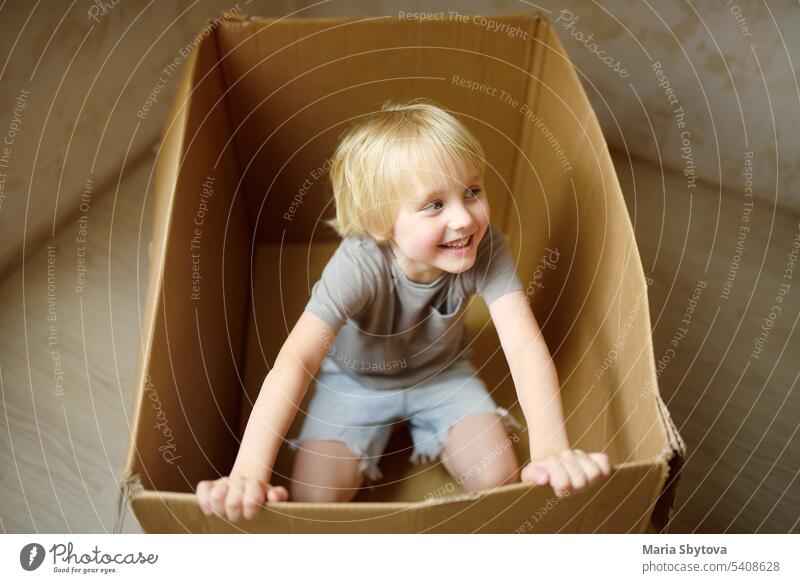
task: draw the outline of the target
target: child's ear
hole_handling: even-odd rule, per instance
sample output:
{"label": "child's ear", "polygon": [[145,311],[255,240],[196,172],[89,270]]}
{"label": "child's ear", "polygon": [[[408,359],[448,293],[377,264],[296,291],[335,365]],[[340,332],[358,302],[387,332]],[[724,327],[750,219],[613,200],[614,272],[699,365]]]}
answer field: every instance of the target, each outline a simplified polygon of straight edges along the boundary
{"label": "child's ear", "polygon": [[384,233],[378,233],[370,230],[369,232],[370,236],[374,239],[380,244],[387,244],[391,239],[391,231]]}
{"label": "child's ear", "polygon": [[391,244],[391,240],[388,236],[382,235],[377,235],[379,236],[374,236],[373,239],[377,242],[379,246],[388,246]]}

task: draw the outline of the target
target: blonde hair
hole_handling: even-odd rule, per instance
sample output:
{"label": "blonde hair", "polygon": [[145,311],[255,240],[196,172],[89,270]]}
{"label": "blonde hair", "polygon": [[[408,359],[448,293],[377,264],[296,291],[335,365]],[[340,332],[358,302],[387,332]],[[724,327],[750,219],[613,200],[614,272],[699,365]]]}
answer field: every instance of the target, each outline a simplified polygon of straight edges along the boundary
{"label": "blonde hair", "polygon": [[478,140],[457,118],[430,100],[419,98],[405,102],[385,102],[379,110],[370,113],[350,126],[343,134],[331,161],[330,178],[335,199],[336,217],[326,221],[341,237],[350,236],[362,237],[387,234],[394,223],[402,198],[408,198],[408,173],[418,170],[437,170],[446,176],[457,176],[457,170],[471,166],[483,174],[485,167],[484,152]]}

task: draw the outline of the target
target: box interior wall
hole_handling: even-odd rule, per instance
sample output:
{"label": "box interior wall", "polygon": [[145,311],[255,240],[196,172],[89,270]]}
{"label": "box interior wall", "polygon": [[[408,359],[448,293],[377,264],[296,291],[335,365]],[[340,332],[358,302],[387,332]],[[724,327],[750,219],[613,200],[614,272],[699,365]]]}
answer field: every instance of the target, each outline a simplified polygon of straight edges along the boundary
{"label": "box interior wall", "polygon": [[[141,490],[132,500],[152,529],[226,530],[197,513],[190,494],[198,481],[228,474],[258,389],[339,239],[321,220],[333,216],[332,195],[324,166],[347,124],[389,100],[428,96],[456,114],[480,139],[487,157],[486,184],[494,223],[508,236],[523,283],[559,370],[568,433],[574,448],[607,452],[618,471],[594,498],[568,500],[541,529],[642,529],[663,483],[679,437],[670,435],[671,424],[658,396],[650,335],[646,287],[630,222],[602,132],[570,61],[548,22],[532,14],[492,17],[527,32],[525,40],[491,32],[475,24],[446,22],[404,23],[396,19],[226,20],[201,41],[193,54],[165,131],[159,161],[151,286],[139,374],[139,402],[126,479],[135,479]],[[258,530],[310,528],[303,513],[379,513],[365,528],[392,529],[389,505],[420,501],[452,482],[440,465],[410,466],[407,431],[394,433],[382,466],[388,483],[360,494],[356,502],[333,508],[295,503],[258,523]],[[397,529],[459,528],[468,522],[455,506],[467,503],[470,516],[490,529],[494,506],[510,495],[522,507],[548,500],[544,489],[514,484],[487,496],[468,496],[398,518]],[[504,357],[484,302],[472,299],[466,320],[477,368],[496,400],[524,421]],[[284,446],[275,467],[276,483],[288,483],[292,457]],[[471,91],[458,83],[460,78],[496,88],[495,95]],[[542,267],[548,248],[559,252],[555,267]],[[514,447],[522,460],[527,456],[527,432]],[[303,416],[298,414],[288,436],[296,435]],[[500,531],[515,521],[494,524]]]}

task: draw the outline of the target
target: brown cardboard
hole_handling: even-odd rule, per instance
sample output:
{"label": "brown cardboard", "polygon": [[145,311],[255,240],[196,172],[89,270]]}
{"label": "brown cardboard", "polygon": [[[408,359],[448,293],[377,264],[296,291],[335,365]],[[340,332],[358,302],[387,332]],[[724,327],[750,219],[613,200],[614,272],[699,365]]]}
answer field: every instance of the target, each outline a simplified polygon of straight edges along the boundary
{"label": "brown cardboard", "polygon": [[[423,22],[400,18],[279,20],[232,17],[203,37],[188,62],[159,151],[151,277],[144,319],[133,432],[121,493],[147,532],[644,532],[649,519],[658,531],[666,527],[684,446],[658,394],[645,281],[629,218],[600,126],[573,68],[550,24],[536,13],[486,17],[516,34],[504,34],[471,17]],[[327,175],[314,180],[297,204],[292,201],[305,181],[323,166],[348,122],[386,99],[428,96],[456,113],[480,139],[488,156],[487,190],[492,206],[492,221],[508,235],[523,282],[537,282],[529,296],[559,371],[568,432],[573,447],[608,453],[615,469],[610,479],[594,489],[554,502],[551,488],[517,484],[465,495],[439,465],[415,467],[408,464],[408,431],[395,431],[381,463],[386,483],[361,493],[348,504],[272,503],[254,520],[233,524],[201,514],[193,492],[196,482],[229,473],[246,421],[264,377],[338,240],[321,222],[333,212]],[[467,317],[477,367],[496,400],[524,420],[486,305],[473,297]],[[197,250],[200,272],[199,296],[192,297],[192,242],[203,186],[214,176]],[[275,467],[275,483],[287,485],[292,454],[284,446]],[[498,89],[494,95],[470,91],[453,82],[454,75]],[[559,250],[559,261],[553,268],[539,266],[546,248]],[[523,432],[515,446],[520,459],[527,459],[527,440]],[[297,435],[303,414],[297,415],[288,436]],[[501,89],[519,101],[513,105],[500,99]]]}

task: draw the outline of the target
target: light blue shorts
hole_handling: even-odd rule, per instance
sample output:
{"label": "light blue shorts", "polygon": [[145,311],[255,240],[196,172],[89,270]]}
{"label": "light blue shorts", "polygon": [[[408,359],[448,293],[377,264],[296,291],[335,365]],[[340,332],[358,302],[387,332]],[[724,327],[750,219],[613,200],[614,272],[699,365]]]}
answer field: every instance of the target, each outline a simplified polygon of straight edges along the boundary
{"label": "light blue shorts", "polygon": [[496,405],[470,361],[465,359],[457,362],[427,383],[411,388],[391,389],[376,389],[363,385],[345,373],[319,371],[316,381],[316,393],[311,399],[299,436],[288,440],[291,449],[296,450],[307,440],[330,440],[343,442],[360,461],[358,467],[369,483],[383,478],[377,464],[386,446],[396,421],[408,420],[414,447],[410,460],[414,465],[436,460],[445,444],[450,427],[468,416],[487,412],[498,414],[509,431],[523,427],[505,408]]}

